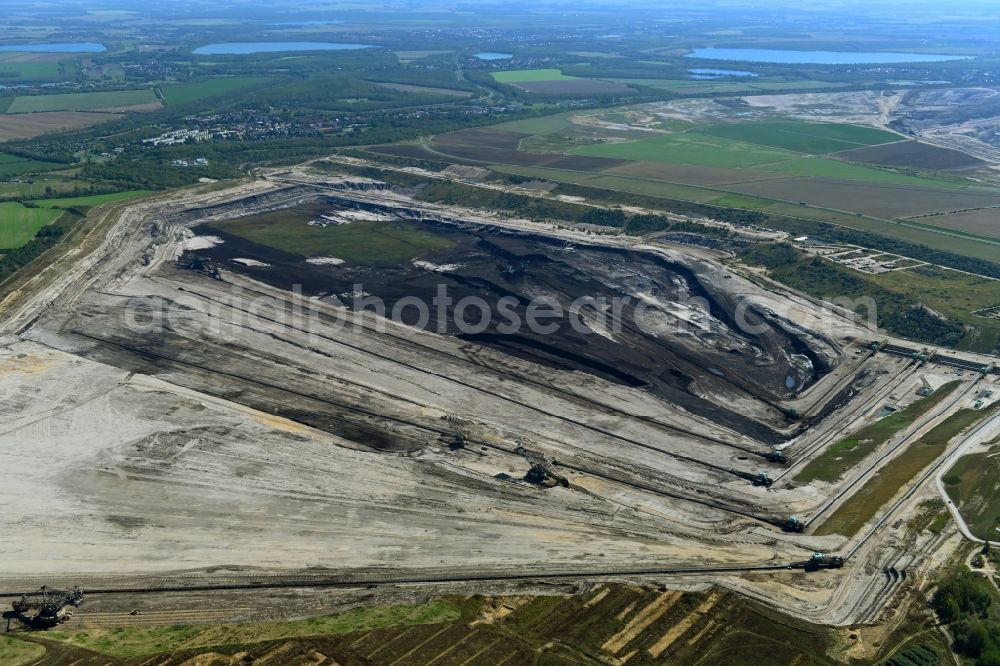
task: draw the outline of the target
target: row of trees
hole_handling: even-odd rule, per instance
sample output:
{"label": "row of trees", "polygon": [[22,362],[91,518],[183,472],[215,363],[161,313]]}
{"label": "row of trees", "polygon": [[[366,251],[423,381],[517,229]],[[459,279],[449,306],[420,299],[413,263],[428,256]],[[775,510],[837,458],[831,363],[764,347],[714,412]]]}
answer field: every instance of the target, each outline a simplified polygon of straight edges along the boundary
{"label": "row of trees", "polygon": [[750,245],[742,250],[741,257],[746,263],[768,267],[774,278],[794,288],[819,298],[830,299],[841,297],[856,299],[869,296],[876,303],[878,325],[899,336],[936,345],[955,346],[966,334],[962,325],[930,314],[916,299],[881,286],[827,260],[817,257],[809,257],[787,243]]}
{"label": "row of trees", "polygon": [[590,200],[655,208],[679,214],[708,217],[740,226],[762,226],[810,236],[831,242],[852,244],[910,257],[933,264],[1000,279],[1000,263],[961,255],[890,237],[822,222],[817,222],[745,209],[728,208],[658,197],[617,192],[598,188],[569,184],[560,184],[555,191],[561,194],[586,197]]}
{"label": "row of trees", "polygon": [[422,177],[409,174],[382,170],[374,167],[354,168],[336,165],[335,168],[357,175],[385,181],[403,187],[420,187],[417,198],[426,201],[501,211],[517,216],[538,221],[557,221],[622,229],[628,234],[639,235],[663,231],[677,231],[694,233],[717,238],[728,238],[733,235],[728,229],[686,221],[674,221],[664,215],[652,214],[629,214],[619,208],[604,208],[540,198],[444,181],[429,182]]}
{"label": "row of trees", "polygon": [[64,231],[58,226],[46,226],[34,238],[22,247],[12,250],[5,250],[0,259],[0,283],[5,280],[37,258],[47,250],[57,244]]}

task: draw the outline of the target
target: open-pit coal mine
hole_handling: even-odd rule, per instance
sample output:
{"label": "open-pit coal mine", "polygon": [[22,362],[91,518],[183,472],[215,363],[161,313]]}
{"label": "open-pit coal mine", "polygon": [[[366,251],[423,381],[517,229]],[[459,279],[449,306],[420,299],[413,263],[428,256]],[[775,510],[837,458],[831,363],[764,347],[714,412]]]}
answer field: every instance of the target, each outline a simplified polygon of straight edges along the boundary
{"label": "open-pit coal mine", "polygon": [[[5,427],[0,444],[32,456],[12,456],[5,481],[18,507],[47,498],[44,514],[12,513],[9,568],[19,575],[37,572],[36,552],[17,549],[23,537],[42,540],[52,572],[107,571],[108,553],[134,564],[126,588],[140,588],[167,572],[216,571],[239,584],[270,571],[281,580],[318,570],[332,576],[365,572],[410,581],[570,572],[580,576],[657,571],[778,597],[796,612],[830,623],[863,620],[887,589],[869,575],[802,579],[803,564],[817,551],[851,572],[883,570],[900,556],[866,537],[817,532],[861,486],[881,472],[882,453],[835,481],[802,481],[831,448],[891,405],[906,410],[921,388],[944,386],[949,377],[874,341],[874,332],[849,315],[777,286],[714,250],[536,222],[420,201],[369,180],[332,177],[299,170],[222,189],[193,190],[182,198],[126,204],[108,222],[107,239],[56,263],[45,286],[1,320],[11,340],[0,357]],[[913,424],[911,434],[964,400],[958,392]],[[35,434],[44,432],[46,465],[37,465]],[[51,584],[101,585],[56,577]]]}
{"label": "open-pit coal mine", "polygon": [[[213,222],[194,227],[195,234],[220,240],[211,247],[189,251],[180,262],[185,265],[195,255],[210,258],[229,271],[239,272],[267,284],[353,309],[377,310],[410,326],[449,335],[554,368],[586,372],[626,386],[641,387],[678,406],[763,442],[776,443],[784,438],[777,430],[789,422],[777,402],[794,398],[829,371],[838,354],[830,342],[742,299],[729,288],[730,277],[713,264],[693,259],[681,263],[652,252],[570,242],[536,234],[424,218],[405,223],[439,239],[443,248],[391,265],[308,257],[256,243],[231,231],[229,224]],[[324,204],[333,215],[341,208],[333,198]],[[748,414],[748,401],[757,408]]]}

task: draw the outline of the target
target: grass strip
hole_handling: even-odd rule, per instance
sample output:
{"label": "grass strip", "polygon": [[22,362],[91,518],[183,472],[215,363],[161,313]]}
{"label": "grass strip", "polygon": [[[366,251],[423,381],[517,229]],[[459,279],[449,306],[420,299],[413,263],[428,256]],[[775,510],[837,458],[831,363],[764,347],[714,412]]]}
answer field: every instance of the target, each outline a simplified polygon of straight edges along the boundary
{"label": "grass strip", "polygon": [[439,623],[453,621],[460,617],[461,609],[445,601],[438,600],[422,604],[409,604],[360,608],[338,614],[288,622],[280,621],[246,624],[192,625],[116,628],[98,628],[69,631],[49,631],[44,634],[46,639],[60,642],[95,651],[108,656],[127,658],[171,651],[178,648],[191,649],[228,645],[252,644],[266,641],[374,630],[391,626]]}
{"label": "grass strip", "polygon": [[889,415],[834,443],[822,454],[813,460],[794,477],[796,482],[806,483],[816,480],[831,482],[838,480],[848,470],[856,466],[893,436],[908,427],[951,394],[961,382],[956,380],[943,386],[929,396],[919,399],[904,409]]}
{"label": "grass strip", "polygon": [[922,471],[944,453],[949,442],[961,433],[982,420],[996,413],[1000,407],[1000,401],[985,409],[960,409],[933,428],[923,437],[910,444],[865,484],[855,495],[845,502],[815,530],[814,535],[838,534],[850,537],[857,533],[879,510]]}

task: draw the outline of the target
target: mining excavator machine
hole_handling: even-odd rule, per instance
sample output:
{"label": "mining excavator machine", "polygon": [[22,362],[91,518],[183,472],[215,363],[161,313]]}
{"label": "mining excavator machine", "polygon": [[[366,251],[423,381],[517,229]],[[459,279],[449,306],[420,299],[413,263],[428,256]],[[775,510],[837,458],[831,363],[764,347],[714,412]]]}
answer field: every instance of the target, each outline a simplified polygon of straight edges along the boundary
{"label": "mining excavator machine", "polygon": [[531,467],[523,479],[527,482],[548,487],[559,485],[565,488],[570,487],[568,478],[558,473],[555,469],[557,461],[546,458],[543,454],[526,448],[522,443],[515,448],[515,453],[527,459]]}
{"label": "mining excavator machine", "polygon": [[804,531],[805,524],[796,517],[793,516],[786,519],[781,525],[781,529],[786,532],[800,533]]}
{"label": "mining excavator machine", "polygon": [[559,485],[563,487],[569,487],[569,480],[565,476],[559,475],[549,464],[535,464],[530,469],[523,479],[527,482],[548,487]]}
{"label": "mining excavator machine", "polygon": [[785,465],[789,462],[788,458],[782,449],[771,449],[762,456],[769,462]]}
{"label": "mining excavator machine", "polygon": [[4,614],[7,620],[7,630],[10,631],[10,620],[15,619],[30,629],[47,629],[67,621],[72,617],[72,608],[79,607],[83,602],[85,593],[78,587],[74,587],[67,590],[60,590],[43,586],[36,592],[24,595],[12,603],[12,611]]}
{"label": "mining excavator machine", "polygon": [[869,349],[874,352],[879,352],[888,344],[888,340],[883,340],[879,341],[872,341],[868,346]]}
{"label": "mining excavator machine", "polygon": [[817,571],[821,569],[838,569],[843,567],[845,562],[844,557],[825,555],[819,552],[815,552],[804,564],[804,569],[809,572],[813,571]]}
{"label": "mining excavator machine", "polygon": [[199,255],[192,254],[186,256],[177,262],[177,267],[182,269],[198,271],[205,273],[218,280],[222,279],[217,262],[210,258]]}

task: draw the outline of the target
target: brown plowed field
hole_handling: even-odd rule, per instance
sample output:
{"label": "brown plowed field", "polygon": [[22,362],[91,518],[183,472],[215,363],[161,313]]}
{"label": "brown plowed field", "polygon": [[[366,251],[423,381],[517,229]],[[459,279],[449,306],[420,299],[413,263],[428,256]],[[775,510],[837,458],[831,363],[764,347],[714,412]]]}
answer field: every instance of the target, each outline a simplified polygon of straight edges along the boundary
{"label": "brown plowed field", "polygon": [[372,153],[416,159],[440,160],[441,156],[428,151],[424,146],[415,144],[398,144],[396,145],[379,145],[366,148],[367,151]]}
{"label": "brown plowed field", "polygon": [[607,94],[627,94],[636,93],[635,89],[621,83],[592,79],[574,79],[564,80],[521,82],[510,84],[529,92],[558,95],[565,94],[569,95],[590,94],[600,95]]}
{"label": "brown plowed field", "polygon": [[985,164],[980,160],[962,152],[914,141],[901,141],[892,143],[840,152],[834,155],[838,158],[850,161],[880,165],[909,167],[944,170],[973,168]]}
{"label": "brown plowed field", "polygon": [[993,208],[960,212],[946,215],[942,215],[917,219],[918,222],[959,230],[986,236],[1000,238],[1000,208]]}
{"label": "brown plowed field", "polygon": [[533,135],[523,133],[492,129],[468,129],[437,136],[434,140],[434,144],[447,145],[463,145],[479,147],[490,147],[517,150],[521,140]]}
{"label": "brown plowed field", "polygon": [[624,164],[609,170],[610,173],[637,178],[643,178],[673,182],[697,186],[713,186],[735,183],[788,178],[786,174],[745,169],[733,169],[721,167],[708,167],[672,164],[660,162],[639,161]]}
{"label": "brown plowed field", "polygon": [[523,152],[517,149],[520,140],[531,135],[493,130],[465,130],[434,138],[432,146],[435,151],[459,159],[477,162],[554,168],[571,170],[596,172],[628,164],[627,160],[609,158],[554,154],[540,154]]}
{"label": "brown plowed field", "polygon": [[522,166],[546,167],[569,170],[598,172],[618,166],[626,165],[629,161],[610,158],[582,156],[570,156],[555,154],[541,154],[527,153],[515,150],[465,145],[442,145],[435,143],[433,147],[437,151],[446,155],[461,159],[484,163],[492,163]]}
{"label": "brown plowed field", "polygon": [[55,132],[89,126],[118,119],[120,115],[109,113],[68,112],[44,112],[10,115],[0,115],[0,141],[29,138]]}
{"label": "brown plowed field", "polygon": [[[949,190],[927,189],[896,185],[883,185],[815,178],[790,178],[786,179],[746,183],[726,187],[734,192],[779,199],[794,202],[804,202],[811,205],[838,210],[847,210],[887,219],[900,218],[936,212],[943,212],[970,208],[1000,205],[1000,196]],[[933,224],[933,218],[924,221]]]}
{"label": "brown plowed field", "polygon": [[408,84],[381,82],[372,82],[380,87],[401,92],[407,92],[436,94],[457,97],[471,97],[472,93],[468,91],[444,88],[432,87]]}
{"label": "brown plowed field", "polygon": [[122,112],[150,112],[158,110],[163,107],[163,103],[157,100],[158,101],[140,104],[118,107],[114,107],[95,109],[95,111],[108,113],[107,112],[119,113]]}

